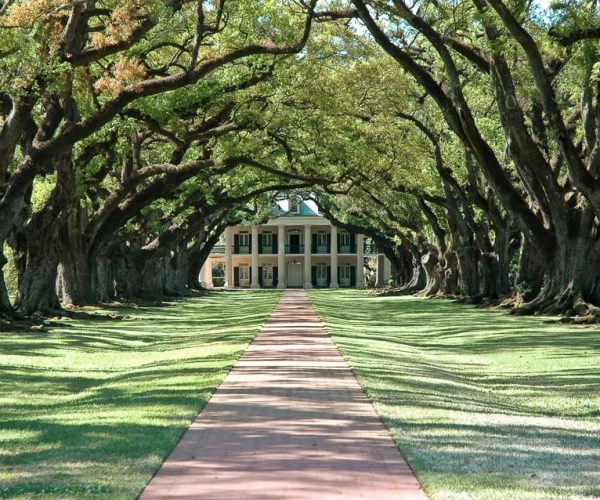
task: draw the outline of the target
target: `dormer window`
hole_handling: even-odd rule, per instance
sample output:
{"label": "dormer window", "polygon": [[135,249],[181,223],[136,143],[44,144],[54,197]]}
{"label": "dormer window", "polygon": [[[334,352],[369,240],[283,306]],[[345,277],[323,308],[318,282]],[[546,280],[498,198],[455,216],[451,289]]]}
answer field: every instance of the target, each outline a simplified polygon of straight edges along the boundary
{"label": "dormer window", "polygon": [[296,195],[292,195],[289,200],[289,212],[298,214],[300,211],[301,198],[300,197]]}

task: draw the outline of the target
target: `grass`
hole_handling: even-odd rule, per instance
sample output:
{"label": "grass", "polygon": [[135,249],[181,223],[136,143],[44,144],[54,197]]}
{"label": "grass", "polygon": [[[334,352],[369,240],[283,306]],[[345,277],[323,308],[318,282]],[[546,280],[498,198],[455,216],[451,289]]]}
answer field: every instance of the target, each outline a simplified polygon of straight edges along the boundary
{"label": "grass", "polygon": [[542,318],[508,316],[506,312],[477,309],[444,301],[397,297],[374,297],[363,291],[310,291],[311,300],[343,354],[426,491],[433,499],[600,498],[600,330],[553,324]]}
{"label": "grass", "polygon": [[213,292],[201,298],[167,304],[163,306],[131,309],[117,308],[116,312],[132,316],[129,320],[67,320],[51,328],[49,333],[0,333],[0,498],[135,498],[157,469],[268,316],[280,296],[280,292],[256,292]]}

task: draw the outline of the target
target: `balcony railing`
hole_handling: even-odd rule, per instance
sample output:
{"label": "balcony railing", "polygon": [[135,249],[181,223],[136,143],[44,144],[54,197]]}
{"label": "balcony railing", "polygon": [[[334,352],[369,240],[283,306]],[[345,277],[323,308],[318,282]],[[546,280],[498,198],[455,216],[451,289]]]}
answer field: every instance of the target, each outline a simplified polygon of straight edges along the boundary
{"label": "balcony railing", "polygon": [[248,245],[234,245],[233,248],[233,253],[236,254],[250,254],[251,252],[251,247]]}
{"label": "balcony railing", "polygon": [[260,248],[259,249],[259,253],[262,254],[277,254],[277,247],[274,245],[264,245]]}
{"label": "balcony railing", "polygon": [[328,245],[312,245],[312,254],[329,254],[330,252],[330,246]]}
{"label": "balcony railing", "polygon": [[226,246],[224,245],[214,245],[211,253],[214,254],[225,254],[226,248]]}
{"label": "balcony railing", "polygon": [[296,245],[286,245],[285,248],[285,253],[288,254],[303,254],[304,252],[304,245],[302,244],[298,244]]}
{"label": "balcony railing", "polygon": [[[330,254],[331,250],[330,245],[311,245],[311,254]],[[304,245],[285,245],[285,254],[304,254]],[[278,254],[278,249],[276,245],[263,245],[259,250],[259,254],[274,255]],[[233,254],[243,254],[247,255],[251,254],[251,247],[248,245],[233,245]],[[356,245],[339,245],[338,254],[356,254]],[[374,244],[364,244],[364,253],[367,255],[375,255],[380,252]],[[215,245],[212,250],[211,254],[226,254],[226,245]]]}
{"label": "balcony railing", "polygon": [[338,251],[341,254],[351,254],[356,253],[356,245],[340,245]]}

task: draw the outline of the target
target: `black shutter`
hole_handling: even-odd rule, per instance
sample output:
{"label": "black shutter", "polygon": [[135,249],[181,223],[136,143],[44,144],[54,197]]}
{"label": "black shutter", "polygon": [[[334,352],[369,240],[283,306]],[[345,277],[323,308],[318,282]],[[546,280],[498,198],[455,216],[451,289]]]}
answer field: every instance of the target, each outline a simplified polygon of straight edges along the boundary
{"label": "black shutter", "polygon": [[234,237],[234,252],[232,252],[236,254],[239,253],[239,234],[235,234]]}
{"label": "black shutter", "polygon": [[331,284],[331,266],[327,266],[327,286],[330,286]]}
{"label": "black shutter", "polygon": [[338,285],[341,286],[341,282],[340,277],[341,276],[340,272],[341,266],[338,266],[337,269],[338,269],[337,273],[338,279]]}
{"label": "black shutter", "polygon": [[239,267],[234,267],[234,285],[235,287],[239,287]]}
{"label": "black shutter", "polygon": [[[272,239],[273,245],[271,254],[272,253],[278,253],[278,236],[277,234],[273,234]],[[276,267],[275,269],[277,269]]]}
{"label": "black shutter", "polygon": [[357,286],[356,285],[356,266],[351,266],[350,272],[351,274],[350,285],[353,287]]}
{"label": "black shutter", "polygon": [[259,279],[258,278],[259,284],[262,288],[263,282],[263,267],[259,267],[258,269],[258,273]]}
{"label": "black shutter", "polygon": [[263,246],[263,234],[259,234],[258,237],[258,253],[260,254],[264,253],[262,252]]}
{"label": "black shutter", "polygon": [[317,234],[313,234],[312,237],[312,252],[313,254],[317,253]]}
{"label": "black shutter", "polygon": [[313,288],[317,286],[317,268],[316,266],[312,266],[311,269],[311,276]]}
{"label": "black shutter", "polygon": [[252,235],[248,235],[248,243],[249,253],[252,253]]}
{"label": "black shutter", "polygon": [[249,283],[252,284],[252,273],[253,269],[250,265],[249,267]]}
{"label": "black shutter", "polygon": [[331,254],[331,234],[327,234],[326,236],[327,246],[327,253]]}
{"label": "black shutter", "polygon": [[273,286],[276,287],[277,287],[278,283],[278,268],[279,267],[275,266],[273,268]]}
{"label": "black shutter", "polygon": [[356,253],[356,235],[355,233],[351,233],[350,236],[350,252],[352,253]]}

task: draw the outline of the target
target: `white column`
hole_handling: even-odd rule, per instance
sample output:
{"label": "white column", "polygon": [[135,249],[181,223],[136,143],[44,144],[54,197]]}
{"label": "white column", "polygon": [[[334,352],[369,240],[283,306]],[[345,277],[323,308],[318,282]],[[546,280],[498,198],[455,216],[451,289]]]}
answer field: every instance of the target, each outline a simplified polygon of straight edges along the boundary
{"label": "white column", "polygon": [[286,289],[286,280],[285,257],[285,225],[278,225],[278,239],[277,237],[278,245],[278,283],[277,288],[282,289]]}
{"label": "white column", "polygon": [[311,259],[312,247],[312,243],[311,226],[307,224],[304,227],[304,288],[308,289],[312,288],[312,263]]}
{"label": "white column", "polygon": [[382,287],[386,285],[384,276],[385,268],[385,256],[382,254],[377,254],[376,284],[375,282],[375,287]]}
{"label": "white column", "polygon": [[225,269],[225,288],[234,288],[233,258],[232,260],[233,244],[233,227],[226,227],[225,244],[225,256],[226,260]]}
{"label": "white column", "polygon": [[330,288],[339,288],[338,271],[338,255],[337,232],[337,227],[331,224],[331,258],[330,262],[331,266],[331,279]]}
{"label": "white column", "polygon": [[212,275],[212,262],[209,256],[205,261],[203,265],[200,273],[201,279],[201,283],[207,288],[213,288]]}
{"label": "white column", "polygon": [[384,284],[388,285],[387,284],[388,282],[392,276],[391,268],[391,264],[390,260],[386,257],[384,255],[384,274],[383,272]]}
{"label": "white column", "polygon": [[251,231],[251,288],[260,288],[258,275],[259,271],[258,260],[258,226],[252,226]]}
{"label": "white column", "polygon": [[364,235],[360,234],[356,234],[356,243],[357,247],[356,251],[357,255],[356,280],[356,288],[365,288],[364,271]]}

